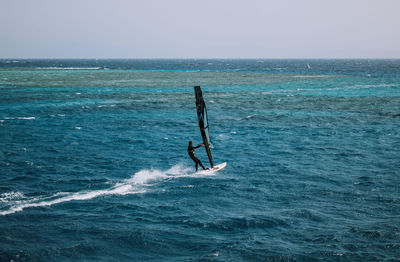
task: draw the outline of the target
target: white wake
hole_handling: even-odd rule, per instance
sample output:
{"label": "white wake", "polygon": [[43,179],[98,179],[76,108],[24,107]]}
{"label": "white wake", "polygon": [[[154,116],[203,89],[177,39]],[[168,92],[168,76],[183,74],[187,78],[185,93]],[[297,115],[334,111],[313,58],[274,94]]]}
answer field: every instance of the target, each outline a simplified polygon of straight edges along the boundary
{"label": "white wake", "polygon": [[0,215],[6,215],[21,211],[26,208],[35,207],[51,206],[57,204],[70,201],[89,200],[100,196],[109,195],[124,195],[145,193],[148,187],[158,181],[182,177],[202,177],[214,175],[214,172],[210,171],[203,171],[192,173],[190,168],[186,168],[181,165],[176,165],[165,171],[154,169],[147,170],[149,169],[140,170],[129,178],[116,183],[108,189],[94,190],[75,192],[60,192],[50,196],[43,197],[27,198],[22,192],[14,192],[4,193],[0,195],[0,202],[9,206],[9,209],[0,211]]}

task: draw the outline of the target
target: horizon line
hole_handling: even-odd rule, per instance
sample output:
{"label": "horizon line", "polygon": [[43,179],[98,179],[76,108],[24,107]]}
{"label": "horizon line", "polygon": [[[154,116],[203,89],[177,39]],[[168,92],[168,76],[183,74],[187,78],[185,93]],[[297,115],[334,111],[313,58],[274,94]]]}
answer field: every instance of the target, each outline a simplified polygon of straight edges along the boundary
{"label": "horizon line", "polygon": [[54,57],[40,57],[22,58],[10,57],[6,58],[0,57],[0,60],[57,60],[55,59],[64,60],[225,60],[223,59],[232,60],[399,60],[400,57],[392,58],[381,57],[379,58],[367,58],[362,57],[358,58],[348,58],[344,57],[338,58],[323,58],[325,57],[317,58],[276,58],[242,58],[232,58],[234,57],[229,58],[227,57],[223,58],[213,57],[214,58],[208,57],[204,57],[194,58],[184,57],[156,58],[124,58],[116,57],[104,58],[106,57],[100,58],[87,58],[83,57],[79,58]]}

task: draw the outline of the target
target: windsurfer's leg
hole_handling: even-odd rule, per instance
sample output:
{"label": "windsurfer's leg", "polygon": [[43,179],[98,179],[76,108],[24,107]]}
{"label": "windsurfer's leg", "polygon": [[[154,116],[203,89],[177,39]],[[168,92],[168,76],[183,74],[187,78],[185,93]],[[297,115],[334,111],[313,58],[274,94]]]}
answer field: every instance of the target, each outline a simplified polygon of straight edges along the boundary
{"label": "windsurfer's leg", "polygon": [[198,161],[196,161],[195,163],[196,173],[198,170]]}
{"label": "windsurfer's leg", "polygon": [[198,169],[198,160],[194,155],[190,155],[190,157],[193,161],[195,164],[196,172]]}
{"label": "windsurfer's leg", "polygon": [[198,162],[203,169],[204,171],[206,169],[203,164],[202,164],[200,160],[198,160]]}

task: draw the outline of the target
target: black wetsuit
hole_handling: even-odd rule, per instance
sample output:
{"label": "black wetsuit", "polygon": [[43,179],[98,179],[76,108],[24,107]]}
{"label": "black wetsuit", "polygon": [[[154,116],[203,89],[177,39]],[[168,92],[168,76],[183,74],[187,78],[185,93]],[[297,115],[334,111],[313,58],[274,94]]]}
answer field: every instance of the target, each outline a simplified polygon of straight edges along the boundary
{"label": "black wetsuit", "polygon": [[199,159],[195,157],[194,153],[195,149],[196,149],[202,146],[203,145],[199,145],[195,147],[191,146],[188,146],[187,151],[190,157],[195,163],[196,171],[198,170],[198,166],[200,163],[200,165],[204,170],[205,168],[204,166]]}

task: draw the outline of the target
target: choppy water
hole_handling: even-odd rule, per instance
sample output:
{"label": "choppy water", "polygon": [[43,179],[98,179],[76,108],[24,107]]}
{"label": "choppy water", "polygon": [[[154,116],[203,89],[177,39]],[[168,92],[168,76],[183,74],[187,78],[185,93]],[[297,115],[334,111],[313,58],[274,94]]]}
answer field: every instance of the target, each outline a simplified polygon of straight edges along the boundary
{"label": "choppy water", "polygon": [[[0,60],[0,261],[66,261],[85,260],[110,261],[398,261],[400,253],[400,60]],[[196,119],[193,85],[201,85],[208,108],[215,163],[228,162],[228,167],[219,173],[202,172],[194,174],[194,166],[186,153],[187,141],[201,142]],[[206,163],[206,153],[199,149],[196,154]]]}

